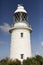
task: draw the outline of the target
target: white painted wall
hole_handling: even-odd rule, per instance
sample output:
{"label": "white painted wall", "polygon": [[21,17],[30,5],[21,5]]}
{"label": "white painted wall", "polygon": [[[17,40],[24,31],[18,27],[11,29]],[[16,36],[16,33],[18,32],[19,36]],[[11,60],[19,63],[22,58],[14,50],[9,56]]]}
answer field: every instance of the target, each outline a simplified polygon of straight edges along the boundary
{"label": "white painted wall", "polygon": [[[32,56],[31,51],[31,46],[30,33],[32,30],[30,26],[28,24],[26,20],[25,21],[21,21],[15,22],[13,27],[9,30],[11,34],[11,40],[10,53],[10,59],[16,59],[16,58],[20,60],[23,60],[23,59],[21,59],[21,55],[19,54],[24,54],[24,59],[26,59],[27,57],[31,57]],[[25,10],[23,6],[19,5],[14,13],[14,14],[18,12],[25,12],[23,13],[27,14],[27,11]],[[21,37],[21,33],[23,33],[23,37]]]}
{"label": "white painted wall", "polygon": [[[16,59],[16,58],[20,60],[22,60],[20,54],[24,54],[24,59],[28,58],[26,57],[31,57],[32,56],[31,51],[31,46],[30,35],[30,31],[27,29],[14,29],[11,34],[11,41],[10,54],[10,58],[12,59]],[[21,31],[23,33],[23,37],[21,37]]]}

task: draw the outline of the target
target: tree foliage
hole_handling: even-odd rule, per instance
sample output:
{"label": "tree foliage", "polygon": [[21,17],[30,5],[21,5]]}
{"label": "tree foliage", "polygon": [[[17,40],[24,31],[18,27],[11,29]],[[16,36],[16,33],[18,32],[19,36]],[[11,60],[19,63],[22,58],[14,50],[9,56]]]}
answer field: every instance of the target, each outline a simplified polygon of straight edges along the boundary
{"label": "tree foliage", "polygon": [[8,59],[8,58],[0,60],[0,65],[43,65],[43,57],[39,55],[36,55],[35,57],[24,59],[22,63],[21,62],[21,61],[17,59],[15,60]]}

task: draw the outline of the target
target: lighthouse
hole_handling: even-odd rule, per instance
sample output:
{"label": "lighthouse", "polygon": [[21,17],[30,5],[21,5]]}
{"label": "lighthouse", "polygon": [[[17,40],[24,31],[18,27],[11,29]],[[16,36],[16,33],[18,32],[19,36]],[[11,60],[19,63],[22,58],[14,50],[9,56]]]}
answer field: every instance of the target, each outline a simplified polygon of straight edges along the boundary
{"label": "lighthouse", "polygon": [[28,14],[26,10],[23,8],[25,7],[19,4],[18,5],[18,6],[16,10],[14,12],[14,16],[13,14],[14,20],[13,26],[12,26],[9,31],[11,34],[11,38],[10,51],[10,59],[15,60],[13,59],[18,59],[22,61],[23,60],[27,58],[28,57],[32,57],[31,48],[31,43],[30,34],[32,31],[32,29],[28,22]]}

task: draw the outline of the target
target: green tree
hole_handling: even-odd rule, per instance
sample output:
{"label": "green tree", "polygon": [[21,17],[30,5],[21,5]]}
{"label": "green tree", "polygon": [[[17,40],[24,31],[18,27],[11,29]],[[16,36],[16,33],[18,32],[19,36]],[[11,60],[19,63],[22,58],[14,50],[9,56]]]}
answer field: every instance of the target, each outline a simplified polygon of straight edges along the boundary
{"label": "green tree", "polygon": [[23,60],[23,65],[31,65],[32,63],[32,62],[31,58],[27,58],[26,60]]}
{"label": "green tree", "polygon": [[43,65],[43,57],[39,55],[36,55],[35,57],[24,59],[26,60],[23,60],[22,64],[21,61],[17,59],[15,60],[11,60],[7,58],[0,60],[0,65]]}
{"label": "green tree", "polygon": [[0,60],[0,65],[7,65],[8,58],[7,60],[7,58],[5,59]]}
{"label": "green tree", "polygon": [[43,57],[39,55],[36,55],[35,58],[37,61],[38,63],[39,61],[39,65],[42,65],[43,63]]}
{"label": "green tree", "polygon": [[21,61],[20,61],[16,59],[17,60],[8,60],[8,65],[21,65]]}

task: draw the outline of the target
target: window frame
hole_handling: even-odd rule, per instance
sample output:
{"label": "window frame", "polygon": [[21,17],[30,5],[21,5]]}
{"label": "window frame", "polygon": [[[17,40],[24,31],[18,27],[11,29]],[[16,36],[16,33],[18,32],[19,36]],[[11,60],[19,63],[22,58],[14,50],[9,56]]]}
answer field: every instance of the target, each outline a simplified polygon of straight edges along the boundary
{"label": "window frame", "polygon": [[21,31],[21,37],[23,37],[23,33]]}
{"label": "window frame", "polygon": [[24,57],[24,54],[21,54],[21,59],[25,58]]}

